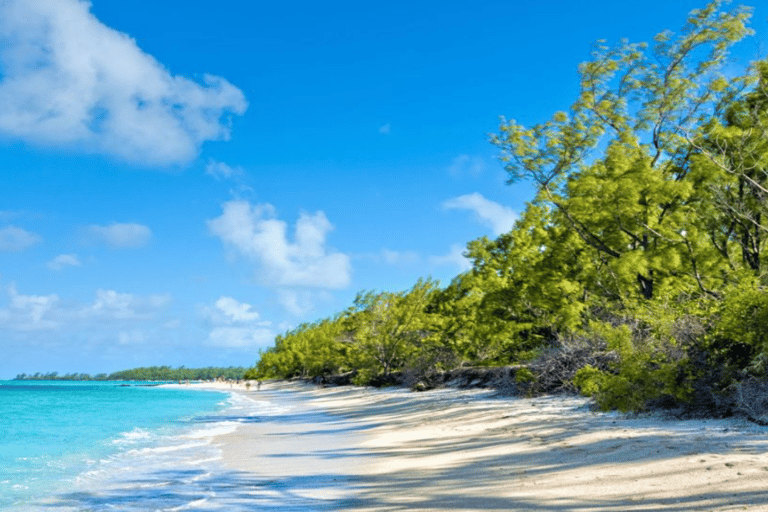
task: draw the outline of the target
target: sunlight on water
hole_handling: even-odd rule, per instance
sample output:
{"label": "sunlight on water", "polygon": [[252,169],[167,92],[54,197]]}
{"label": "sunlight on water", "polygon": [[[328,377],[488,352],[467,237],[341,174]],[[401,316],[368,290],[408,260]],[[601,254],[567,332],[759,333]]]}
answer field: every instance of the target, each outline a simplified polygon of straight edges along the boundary
{"label": "sunlight on water", "polygon": [[150,469],[157,465],[168,467],[181,463],[193,464],[217,460],[217,452],[210,442],[212,436],[236,427],[231,422],[198,424],[195,418],[202,414],[213,415],[225,410],[230,405],[226,394],[113,383],[69,382],[11,382],[0,382],[0,442],[0,509],[30,510],[52,500],[56,494],[74,489],[94,489],[136,472],[140,469]]}

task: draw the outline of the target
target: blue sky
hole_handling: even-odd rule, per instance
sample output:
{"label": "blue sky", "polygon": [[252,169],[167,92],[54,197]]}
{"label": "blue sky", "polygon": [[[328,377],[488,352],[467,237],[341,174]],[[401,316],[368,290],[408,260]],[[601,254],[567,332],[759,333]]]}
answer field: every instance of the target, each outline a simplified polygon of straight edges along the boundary
{"label": "blue sky", "polygon": [[[596,39],[646,41],[663,29],[679,29],[687,12],[704,4],[688,0],[632,2],[607,1],[487,1],[293,2],[98,0],[0,0],[0,339],[5,352],[0,361],[0,378],[38,371],[97,373],[146,365],[250,365],[278,332],[346,308],[363,289],[397,290],[410,287],[418,277],[430,275],[446,283],[467,265],[460,253],[468,240],[505,232],[532,195],[525,185],[509,186],[488,139],[502,115],[530,125],[569,105],[577,91],[576,65],[587,58]],[[737,48],[742,62],[765,55],[767,7],[759,6],[752,21],[757,34]]]}

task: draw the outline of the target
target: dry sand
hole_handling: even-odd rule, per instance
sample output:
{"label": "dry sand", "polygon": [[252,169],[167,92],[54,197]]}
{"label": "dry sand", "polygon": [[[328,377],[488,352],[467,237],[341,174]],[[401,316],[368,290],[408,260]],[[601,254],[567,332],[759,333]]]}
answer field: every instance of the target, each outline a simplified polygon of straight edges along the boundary
{"label": "dry sand", "polygon": [[302,510],[557,511],[695,511],[768,510],[768,429],[737,420],[675,421],[652,418],[629,419],[620,415],[591,412],[586,399],[576,397],[492,398],[490,392],[447,389],[422,393],[361,388],[320,388],[298,384],[265,383],[260,391],[233,388],[255,400],[285,406],[281,413],[247,421],[234,433],[219,438],[224,462],[234,473],[251,475],[261,486],[263,508]]}

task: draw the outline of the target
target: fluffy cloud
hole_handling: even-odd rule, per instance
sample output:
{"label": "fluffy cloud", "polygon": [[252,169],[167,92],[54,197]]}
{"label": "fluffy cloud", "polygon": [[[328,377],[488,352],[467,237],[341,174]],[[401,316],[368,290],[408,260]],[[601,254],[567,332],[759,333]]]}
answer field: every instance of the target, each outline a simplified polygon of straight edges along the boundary
{"label": "fluffy cloud", "polygon": [[58,296],[54,294],[44,296],[19,294],[15,285],[11,284],[7,289],[9,300],[8,306],[4,309],[0,309],[0,327],[5,326],[18,331],[44,330],[57,328],[61,324],[58,312],[60,300]]}
{"label": "fluffy cloud", "polygon": [[16,331],[31,331],[73,328],[82,329],[98,324],[108,323],[112,328],[117,324],[134,323],[138,321],[154,319],[170,302],[170,295],[158,295],[140,296],[108,290],[97,289],[95,299],[91,304],[80,305],[62,302],[56,294],[46,295],[25,295],[18,292],[16,286],[12,284],[7,287],[8,303],[5,308],[0,308],[0,329],[8,329]]}
{"label": "fluffy cloud", "polygon": [[274,340],[275,334],[270,321],[259,321],[260,315],[250,304],[240,302],[232,297],[222,296],[215,303],[214,308],[204,308],[204,314],[212,324],[212,328],[209,334],[208,341],[209,345],[226,348],[250,348],[269,344]]}
{"label": "fluffy cloud", "polygon": [[145,296],[141,296],[109,290],[99,289],[96,293],[96,298],[93,303],[83,310],[84,316],[92,318],[111,320],[136,320],[153,318],[157,312],[167,306],[172,301],[169,294],[157,294]]}
{"label": "fluffy cloud", "polygon": [[444,202],[443,207],[447,209],[459,209],[472,211],[480,222],[491,227],[495,235],[499,235],[507,232],[511,230],[517,217],[516,213],[512,209],[487,199],[478,193],[474,193],[453,198]]}
{"label": "fluffy cloud", "polygon": [[258,320],[260,316],[258,312],[254,310],[250,304],[242,303],[231,297],[222,296],[215,303],[216,308],[231,322],[253,322]]}
{"label": "fluffy cloud", "polygon": [[164,165],[188,162],[197,155],[204,141],[228,139],[230,131],[228,115],[244,113],[247,103],[242,92],[222,78],[205,74],[201,84],[172,74],[151,56],[143,52],[132,38],[106,26],[90,13],[90,3],[82,0],[7,0],[0,3],[0,70],[0,133],[16,139],[38,143],[75,147],[116,156],[134,162]]}
{"label": "fluffy cloud", "polygon": [[295,290],[278,290],[278,301],[283,308],[290,313],[297,316],[303,315],[311,311],[314,306],[314,302],[310,293],[299,293]]}
{"label": "fluffy cloud", "polygon": [[15,226],[6,226],[0,230],[0,251],[5,252],[17,252],[28,248],[42,241],[40,236]]}
{"label": "fluffy cloud", "polygon": [[207,164],[205,170],[206,174],[212,176],[218,180],[230,179],[242,175],[244,171],[239,167],[233,168],[225,163],[216,161],[212,159],[210,159]]}
{"label": "fluffy cloud", "polygon": [[445,266],[453,266],[458,267],[459,271],[463,272],[472,268],[472,262],[463,255],[464,247],[459,244],[453,244],[446,255],[438,256],[434,256],[430,258],[430,262],[434,265]]}
{"label": "fluffy cloud", "polygon": [[345,254],[334,251],[326,246],[326,235],[334,228],[321,210],[313,214],[302,213],[295,226],[294,241],[289,241],[287,223],[276,218],[274,209],[270,204],[252,205],[246,201],[236,200],[224,203],[222,215],[208,222],[209,230],[225,244],[257,263],[259,276],[267,284],[279,287],[304,287],[326,289],[338,289],[348,285],[351,278],[350,258]]}
{"label": "fluffy cloud", "polygon": [[82,264],[76,254],[60,254],[52,260],[47,263],[48,268],[57,271],[69,266],[79,266]]}
{"label": "fluffy cloud", "polygon": [[151,230],[146,226],[135,223],[113,223],[109,225],[90,225],[87,229],[89,236],[95,240],[105,243],[114,248],[127,248],[140,247],[146,245],[151,238],[152,234]]}

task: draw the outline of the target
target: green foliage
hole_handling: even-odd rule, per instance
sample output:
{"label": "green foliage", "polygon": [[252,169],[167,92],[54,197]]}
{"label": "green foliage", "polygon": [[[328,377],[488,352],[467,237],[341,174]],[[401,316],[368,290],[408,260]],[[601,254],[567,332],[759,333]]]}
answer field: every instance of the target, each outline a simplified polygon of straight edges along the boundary
{"label": "green foliage", "polygon": [[427,350],[432,341],[431,336],[438,322],[434,315],[427,312],[427,308],[437,289],[438,283],[430,279],[418,281],[410,290],[396,293],[384,292],[369,292],[359,294],[354,303],[354,312],[356,328],[353,334],[361,365],[370,369],[375,368],[387,377],[393,370],[402,368],[407,361],[415,357],[418,352]]}
{"label": "green foliage", "polygon": [[587,365],[577,371],[574,377],[574,384],[584,396],[591,397],[595,396],[608,387],[608,374],[595,368],[590,365]]}
{"label": "green foliage", "polygon": [[255,368],[249,370],[248,376],[258,379],[273,378],[313,377],[321,375],[341,372],[347,369],[349,348],[348,343],[343,342],[346,326],[346,317],[340,316],[332,319],[326,319],[313,323],[302,324],[296,328],[276,337],[275,346],[260,354],[260,358]]}
{"label": "green foliage", "polygon": [[[561,360],[549,367],[565,371],[568,377],[546,376],[549,383],[569,381],[605,409],[640,410],[662,401],[681,403],[724,392],[740,379],[768,378],[768,304],[766,262],[768,236],[768,61],[756,63],[741,76],[722,72],[730,48],[750,33],[748,8],[725,9],[725,0],[714,0],[690,14],[680,34],[660,33],[652,45],[623,42],[612,48],[599,41],[589,60],[579,67],[580,91],[567,111],[555,112],[548,121],[527,127],[505,118],[493,138],[511,182],[529,180],[537,193],[508,234],[468,242],[466,254],[473,266],[442,289],[433,280],[420,280],[406,291],[360,293],[351,308],[334,318],[303,325],[280,336],[249,373],[260,378],[314,377],[355,371],[354,383],[388,382],[397,374],[422,375],[462,365],[504,365],[530,361],[535,372],[519,370],[516,379],[533,388],[547,367],[540,359],[574,353],[582,369]],[[582,344],[563,351],[563,340],[583,340]]]}
{"label": "green foliage", "polygon": [[765,379],[768,375],[768,293],[754,282],[744,281],[731,290],[720,305],[715,328],[707,340],[706,350],[710,358],[710,364],[720,370],[720,386],[724,388],[730,385],[736,378],[749,376]]}
{"label": "green foliage", "polygon": [[[723,267],[719,261],[708,261],[723,255],[708,243],[709,227],[697,213],[700,200],[709,194],[711,183],[703,183],[692,170],[698,154],[690,139],[707,136],[708,122],[722,111],[723,105],[733,102],[748,78],[728,80],[719,71],[726,59],[729,47],[751,32],[745,25],[751,15],[745,8],[721,13],[722,1],[715,1],[692,13],[679,36],[666,32],[658,35],[654,46],[624,42],[613,48],[598,43],[590,60],[580,66],[581,91],[568,112],[555,112],[550,121],[527,128],[513,121],[502,120],[499,133],[490,140],[499,147],[511,182],[528,179],[538,188],[538,200],[558,212],[557,222],[578,235],[595,253],[591,257],[599,274],[592,278],[618,299],[651,298],[660,291],[701,292],[711,294],[710,285],[722,276],[703,273]],[[600,145],[606,148],[602,156],[592,156]]]}
{"label": "green foliage", "polygon": [[201,380],[212,380],[220,377],[235,380],[242,379],[245,373],[246,369],[242,367],[219,367],[189,368],[181,367],[174,369],[167,366],[154,366],[152,367],[142,367],[113,373],[107,376],[107,380],[155,381]]}
{"label": "green foliage", "polygon": [[593,323],[590,327],[590,336],[600,339],[609,351],[617,355],[617,362],[609,372],[599,370],[591,366],[587,366],[579,370],[574,377],[574,385],[586,396],[594,397],[599,407],[604,410],[617,409],[624,411],[638,411],[646,408],[651,401],[667,396],[680,401],[686,400],[690,391],[685,385],[678,380],[680,361],[674,361],[669,350],[652,334],[643,340],[633,339],[637,335],[627,325],[613,326],[601,323]]}
{"label": "green foliage", "polygon": [[250,380],[259,380],[260,378],[257,370],[255,367],[251,367],[246,370],[243,376],[243,379]]}
{"label": "green foliage", "polygon": [[32,375],[23,374],[17,375],[16,380],[59,380],[88,381],[92,380],[101,381],[167,381],[190,380],[211,380],[220,377],[235,380],[242,379],[246,371],[244,367],[220,367],[190,368],[181,367],[174,369],[168,366],[154,366],[150,367],[142,367],[115,372],[110,374],[102,373],[92,376],[85,373],[60,375],[56,372],[42,374],[38,372]]}
{"label": "green foliage", "polygon": [[353,384],[359,386],[364,386],[370,384],[374,376],[373,370],[369,368],[365,368],[358,371],[353,378],[352,381]]}
{"label": "green foliage", "polygon": [[578,237],[554,224],[549,212],[541,206],[532,204],[523,212],[514,229],[494,240],[482,238],[469,243],[467,255],[473,262],[473,269],[458,276],[439,297],[439,312],[445,317],[441,332],[446,344],[464,361],[473,364],[507,364],[511,361],[524,359],[526,355],[551,339],[554,331],[573,329],[580,325],[585,308],[583,286],[577,279],[585,263],[581,257],[583,246]]}
{"label": "green foliage", "polygon": [[378,376],[389,377],[392,372],[402,370],[406,363],[439,348],[433,335],[440,325],[439,315],[427,311],[438,289],[438,282],[428,279],[418,281],[410,290],[399,292],[372,292],[359,293],[352,308],[334,318],[302,325],[277,337],[274,346],[260,354],[256,367],[248,373],[255,378],[308,378],[356,371],[355,382],[365,385]]}
{"label": "green foliage", "polygon": [[521,368],[516,371],[515,376],[515,382],[521,384],[525,384],[535,382],[536,378],[534,374],[530,369],[526,368]]}

